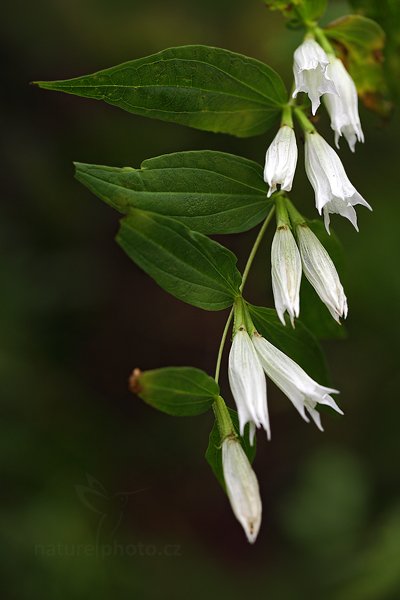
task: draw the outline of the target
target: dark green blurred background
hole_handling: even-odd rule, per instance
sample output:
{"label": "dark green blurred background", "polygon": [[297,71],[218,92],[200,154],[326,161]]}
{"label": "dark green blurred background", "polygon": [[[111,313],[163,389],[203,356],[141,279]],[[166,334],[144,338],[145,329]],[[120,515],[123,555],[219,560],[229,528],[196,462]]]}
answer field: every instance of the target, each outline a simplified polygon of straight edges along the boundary
{"label": "dark green blurred background", "polygon": [[[203,456],[212,422],[212,414],[190,419],[173,419],[150,409],[126,390],[131,369],[191,364],[212,372],[225,315],[199,311],[168,296],[130,262],[113,240],[118,224],[117,215],[73,179],[72,161],[137,167],[143,159],[172,151],[210,148],[240,154],[261,162],[273,134],[244,141],[136,117],[94,101],[45,92],[28,85],[30,80],[74,77],[169,47],[191,43],[218,45],[265,60],[291,80],[291,54],[301,35],[285,30],[281,16],[269,13],[260,0],[43,0],[36,2],[14,0],[1,11],[3,215],[1,221],[0,361],[2,413],[0,440],[2,507],[0,516],[3,599],[123,599],[243,598],[254,594],[273,599],[394,600],[400,598],[399,397],[398,367],[400,278],[399,273],[399,119],[385,125],[361,109],[366,142],[353,156],[342,142],[341,155],[352,181],[374,208],[374,213],[359,208],[360,234],[337,216],[333,223],[344,244],[347,263],[343,278],[349,300],[348,340],[325,344],[334,385],[340,389],[345,418],[324,415],[325,434],[302,421],[287,399],[269,385],[273,439],[269,444],[260,434],[255,467],[260,480],[264,505],[263,527],[255,547],[249,546]],[[271,306],[269,270],[270,234],[258,257],[248,288],[249,300]],[[293,198],[309,217],[313,215],[313,195],[303,173],[301,154]],[[222,240],[242,257],[248,252],[255,232]],[[344,2],[333,2],[327,19],[349,11]],[[333,141],[325,115],[319,125]]]}

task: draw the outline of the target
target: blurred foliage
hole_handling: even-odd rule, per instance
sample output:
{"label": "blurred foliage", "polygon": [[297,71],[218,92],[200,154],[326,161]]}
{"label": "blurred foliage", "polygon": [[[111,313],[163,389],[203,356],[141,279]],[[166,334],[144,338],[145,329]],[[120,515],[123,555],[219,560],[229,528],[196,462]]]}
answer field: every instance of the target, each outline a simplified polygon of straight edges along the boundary
{"label": "blurred foliage", "polygon": [[374,21],[359,15],[347,15],[329,24],[325,31],[328,36],[334,40],[338,53],[344,62],[356,84],[359,97],[366,107],[384,117],[388,117],[391,113],[393,106],[389,98],[389,92],[383,67],[383,51],[385,44],[385,34],[383,29]]}
{"label": "blurred foliage", "polygon": [[358,12],[378,22],[384,30],[386,35],[386,42],[384,51],[386,72],[388,76],[388,83],[398,99],[400,94],[400,29],[399,25],[400,21],[400,3],[396,0],[379,0],[379,3],[375,0],[351,0],[350,4]]}
{"label": "blurred foliage", "polygon": [[[340,152],[353,183],[374,207],[374,213],[360,212],[360,234],[337,217],[334,227],[343,245],[347,264],[343,277],[350,305],[347,340],[326,345],[333,383],[340,391],[345,417],[324,416],[324,435],[304,424],[286,400],[270,384],[269,397],[272,425],[272,443],[259,436],[255,466],[262,488],[264,519],[258,544],[249,548],[203,456],[212,423],[211,414],[183,421],[157,413],[128,392],[127,379],[134,365],[144,369],[189,363],[212,373],[225,314],[204,314],[168,296],[132,264],[112,240],[119,218],[73,179],[72,161],[137,166],[145,158],[173,151],[209,148],[243,155],[261,163],[274,132],[251,140],[238,140],[132,116],[88,100],[47,94],[28,85],[29,80],[76,76],[183,43],[207,43],[265,59],[291,83],[291,55],[301,35],[286,30],[281,16],[250,0],[154,1],[142,5],[138,0],[39,0],[36,4],[15,0],[1,16],[2,60],[8,88],[2,96],[3,204],[0,224],[2,293],[0,300],[0,362],[2,413],[0,444],[2,503],[0,515],[2,593],[7,600],[41,598],[81,599],[138,597],[143,599],[236,598],[258,594],[275,600],[300,600],[312,597],[336,600],[396,600],[400,596],[399,447],[398,426],[400,415],[397,341],[400,331],[396,310],[400,300],[398,220],[400,216],[396,163],[400,126],[398,115],[385,127],[367,111],[360,112],[367,141],[354,156],[345,148]],[[248,288],[251,303],[271,306],[267,243],[257,258]],[[392,74],[390,84],[399,91],[394,48],[399,35],[398,20],[380,10],[381,2],[371,2],[369,15],[389,31],[385,65]],[[87,473],[103,485],[110,505],[100,514],[83,504],[74,487],[87,484]],[[306,216],[315,219],[312,192],[301,167],[301,155],[292,196]],[[255,233],[249,232],[225,241],[240,255],[247,253]],[[341,1],[332,1],[323,24],[354,10]],[[322,112],[318,126],[332,140],[328,119]],[[222,391],[229,402],[225,379]]]}

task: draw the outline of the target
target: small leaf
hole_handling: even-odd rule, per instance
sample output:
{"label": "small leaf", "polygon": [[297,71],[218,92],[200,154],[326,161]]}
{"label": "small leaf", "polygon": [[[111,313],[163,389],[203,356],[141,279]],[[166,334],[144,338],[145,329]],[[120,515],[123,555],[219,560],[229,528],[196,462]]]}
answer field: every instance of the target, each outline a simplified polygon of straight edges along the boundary
{"label": "small leaf", "polygon": [[175,153],[143,161],[140,169],[110,167],[76,163],[76,178],[91,190],[94,194],[120,212],[127,213],[133,207],[172,217],[192,229],[206,234],[243,232],[254,227],[264,219],[272,203],[266,198],[267,188],[264,182],[262,167],[253,161],[221,152],[203,151]]}
{"label": "small leaf", "polygon": [[295,361],[313,378],[319,383],[326,386],[329,382],[325,361],[321,348],[317,340],[314,336],[301,321],[296,320],[295,329],[288,325],[283,326],[278,317],[275,310],[266,308],[253,306],[249,304],[248,306],[251,317],[258,332],[270,342]]}
{"label": "small leaf", "polygon": [[[210,433],[208,446],[206,452],[205,457],[214,474],[225,491],[225,485],[222,462],[222,457],[221,440],[217,422],[215,421],[212,429]],[[243,448],[251,464],[253,462],[256,454],[256,438],[254,438],[254,444],[252,447],[249,442],[249,426],[246,425],[243,438],[239,435],[239,424],[238,415],[235,410],[228,408],[235,430],[239,438]]]}
{"label": "small leaf", "polygon": [[260,61],[222,49],[204,46],[183,46],[168,49],[148,57],[135,60],[89,75],[68,80],[47,82],[41,81],[35,82],[40,88],[101,100],[132,113],[181,124],[208,131],[226,133],[242,137],[249,137],[263,133],[272,126],[287,100],[287,94],[280,76],[272,69]]}
{"label": "small leaf", "polygon": [[215,399],[219,394],[219,387],[215,380],[199,369],[190,367],[170,367],[142,372],[138,369],[135,369],[130,379],[130,390],[154,408],[173,416],[193,416],[201,414],[210,409]]}
{"label": "small leaf", "polygon": [[325,12],[327,8],[328,4],[328,0],[302,0],[299,7],[299,10],[302,16],[305,21],[317,21]]}
{"label": "small leaf", "polygon": [[232,305],[240,286],[241,276],[236,267],[236,258],[234,254],[218,243],[199,233],[190,231],[187,227],[170,218],[136,209],[131,209],[130,214],[122,220],[116,240],[132,260],[158,283],[162,288],[177,298],[197,307],[212,311],[221,310]]}
{"label": "small leaf", "polygon": [[338,47],[342,58],[355,82],[359,96],[366,107],[384,117],[389,116],[393,108],[385,78],[383,67],[383,50],[385,43],[385,34],[382,28],[374,21],[360,15],[348,15],[329,24],[325,30],[326,35],[334,41]]}

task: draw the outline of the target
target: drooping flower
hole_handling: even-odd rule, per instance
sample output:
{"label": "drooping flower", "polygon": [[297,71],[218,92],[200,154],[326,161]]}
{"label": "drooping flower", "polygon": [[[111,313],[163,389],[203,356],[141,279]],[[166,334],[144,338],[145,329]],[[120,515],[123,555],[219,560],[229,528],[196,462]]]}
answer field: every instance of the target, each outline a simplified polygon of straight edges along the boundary
{"label": "drooping flower", "polygon": [[272,286],[276,310],[280,320],[285,325],[284,312],[288,312],[293,327],[294,325],[294,318],[299,316],[300,302],[300,288],[302,271],[300,254],[295,239],[288,225],[278,227],[274,236],[271,249],[271,264]]}
{"label": "drooping flower", "polygon": [[329,232],[330,214],[336,213],[348,218],[358,232],[356,211],[353,206],[360,204],[372,210],[370,206],[350,182],[340,159],[334,149],[316,132],[305,134],[305,169],[309,180],[314,190],[317,210],[324,213],[324,220],[327,231]]}
{"label": "drooping flower", "polygon": [[240,430],[242,436],[246,424],[250,423],[250,440],[253,445],[255,428],[262,426],[267,433],[268,439],[270,439],[270,427],[267,403],[267,395],[265,375],[248,333],[244,328],[239,328],[233,339],[229,357],[228,377],[231,389],[238,411]]}
{"label": "drooping flower", "polygon": [[262,510],[262,506],[257,478],[243,449],[240,442],[236,439],[232,438],[226,438],[222,444],[222,461],[224,478],[227,492],[234,514],[242,526],[250,543],[254,543],[258,534],[261,522]]}
{"label": "drooping flower", "polygon": [[326,250],[317,237],[306,224],[296,226],[296,231],[304,273],[308,280],[314,288],[320,298],[324,303],[335,320],[340,323],[340,317],[346,318],[348,310],[346,297],[335,266]]}
{"label": "drooping flower", "polygon": [[307,93],[312,105],[312,113],[314,116],[320,104],[320,97],[324,94],[337,94],[336,88],[327,71],[329,60],[325,52],[319,44],[313,38],[308,38],[297,48],[294,54],[294,63],[293,68],[295,83],[295,89],[293,93],[294,99],[300,91]]}
{"label": "drooping flower", "polygon": [[330,63],[327,69],[327,73],[334,83],[338,92],[337,95],[330,94],[325,95],[323,99],[331,119],[331,126],[335,134],[335,144],[339,148],[339,137],[344,135],[352,152],[354,152],[356,141],[364,142],[364,137],[359,116],[358,107],[358,98],[356,86],[352,78],[339,58],[334,57],[330,57]]}
{"label": "drooping flower", "polygon": [[297,162],[298,153],[295,134],[293,128],[287,125],[283,125],[279,130],[266,153],[266,157],[264,173],[264,181],[269,184],[268,198],[276,191],[278,185],[280,185],[282,190],[289,191],[291,190]]}
{"label": "drooping flower", "polygon": [[344,414],[330,395],[339,391],[326,387],[319,384],[315,381],[293,360],[278,349],[257,333],[253,333],[252,340],[263,368],[268,377],[275,383],[290,400],[298,411],[305,421],[310,422],[306,412],[307,411],[319,429],[323,431],[319,413],[316,409],[317,404],[321,404],[329,406],[341,414]]}

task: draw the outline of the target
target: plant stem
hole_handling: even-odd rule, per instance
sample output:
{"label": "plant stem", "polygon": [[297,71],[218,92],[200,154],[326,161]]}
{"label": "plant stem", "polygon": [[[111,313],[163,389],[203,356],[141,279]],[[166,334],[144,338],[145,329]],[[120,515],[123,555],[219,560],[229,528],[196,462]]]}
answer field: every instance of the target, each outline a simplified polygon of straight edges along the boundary
{"label": "plant stem", "polygon": [[237,437],[236,433],[233,426],[229,411],[222,397],[218,396],[213,404],[213,408],[216,419],[217,422],[221,440],[221,443],[225,438],[233,436]]}
{"label": "plant stem", "polygon": [[282,112],[281,123],[281,127],[286,125],[287,126],[293,128],[292,106],[293,104],[291,100],[293,100],[292,98],[288,103],[283,109]]}
{"label": "plant stem", "polygon": [[270,211],[265,220],[258,234],[248,258],[243,274],[242,278],[242,282],[240,288],[239,288],[242,293],[245,285],[251,268],[256,254],[266,230],[268,226],[271,221],[275,211],[275,206],[273,206]]}
{"label": "plant stem", "polygon": [[316,129],[308,118],[304,113],[302,109],[298,107],[294,109],[294,113],[298,121],[302,128],[305,133],[312,133],[310,134],[316,133]]}
{"label": "plant stem", "polygon": [[218,384],[219,378],[220,370],[223,351],[225,344],[230,325],[232,321],[234,313],[234,308],[232,307],[225,325],[222,336],[219,348],[217,360],[215,372],[215,380]]}
{"label": "plant stem", "polygon": [[[218,395],[218,398],[214,401],[213,406],[214,413],[216,418],[221,436],[221,443],[225,437],[232,435],[236,435],[227,407],[222,397]],[[243,274],[241,286],[239,287],[241,294],[243,290],[256,254],[266,230],[273,217],[275,210],[275,206],[273,206],[267,216],[262,226],[259,231],[248,258]],[[234,314],[234,307],[232,307],[228,316],[222,335],[217,358],[214,380],[218,383],[223,352],[229,330]]]}
{"label": "plant stem", "polygon": [[324,31],[319,27],[315,27],[313,31],[317,40],[323,49],[328,55],[332,55],[335,56],[335,51],[331,44],[330,43]]}

